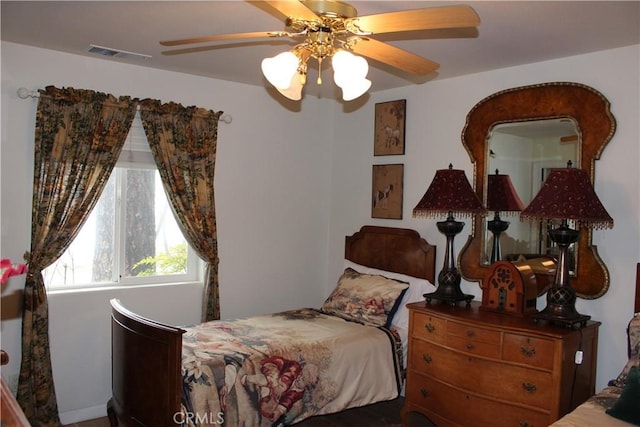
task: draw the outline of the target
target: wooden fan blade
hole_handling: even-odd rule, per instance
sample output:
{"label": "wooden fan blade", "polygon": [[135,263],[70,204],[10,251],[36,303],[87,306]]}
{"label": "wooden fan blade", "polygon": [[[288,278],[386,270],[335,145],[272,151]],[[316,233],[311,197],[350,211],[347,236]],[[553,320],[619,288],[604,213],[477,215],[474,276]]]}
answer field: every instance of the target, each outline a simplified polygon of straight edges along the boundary
{"label": "wooden fan blade", "polygon": [[285,16],[290,18],[294,18],[298,20],[315,21],[320,18],[310,9],[298,0],[264,1]]}
{"label": "wooden fan blade", "polygon": [[439,64],[386,43],[372,39],[359,37],[359,41],[352,48],[353,52],[384,63],[412,74],[422,76],[431,73],[439,68]]}
{"label": "wooden fan blade", "polygon": [[245,46],[253,46],[264,45],[277,46],[281,45],[288,48],[292,46],[289,40],[281,39],[276,41],[266,40],[253,41],[251,42],[240,41],[236,43],[212,44],[194,46],[183,48],[181,48],[161,51],[162,55],[169,56],[186,54],[213,51],[222,49],[226,49]]}
{"label": "wooden fan blade", "polygon": [[479,25],[480,20],[474,9],[465,5],[456,5],[404,11],[392,12],[359,17],[350,19],[353,24],[364,32],[369,32],[374,34],[435,29],[456,28],[473,27]]}
{"label": "wooden fan blade", "polygon": [[162,41],[159,43],[164,46],[174,46],[218,41],[242,39],[276,37],[285,36],[289,34],[281,31],[274,31],[270,32],[256,32],[242,33],[218,35],[176,40]]}

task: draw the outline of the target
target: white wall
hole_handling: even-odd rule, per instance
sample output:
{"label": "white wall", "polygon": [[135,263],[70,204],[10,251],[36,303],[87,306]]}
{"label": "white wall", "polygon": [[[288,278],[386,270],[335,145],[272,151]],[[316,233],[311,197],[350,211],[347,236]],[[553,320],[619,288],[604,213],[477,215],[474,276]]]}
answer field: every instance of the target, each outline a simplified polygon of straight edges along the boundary
{"label": "white wall", "polygon": [[[461,142],[461,134],[468,113],[475,104],[490,94],[508,88],[551,81],[572,81],[589,85],[604,94],[611,103],[612,112],[617,121],[617,131],[596,165],[596,192],[616,223],[613,230],[594,231],[593,241],[610,272],[610,290],[601,298],[594,300],[578,300],[577,310],[603,323],[600,329],[597,380],[597,389],[604,387],[607,381],[616,377],[626,361],[626,325],[632,315],[636,263],[640,261],[639,198],[640,189],[637,163],[640,157],[639,104],[640,94],[639,45],[630,47],[427,83],[373,94],[365,107],[350,114],[335,110],[334,117],[336,135],[333,153],[331,226],[330,235],[330,277],[340,271],[343,259],[339,256],[345,235],[365,223],[415,228],[431,243],[438,245],[437,272],[443,264],[445,238],[436,229],[435,220],[413,219],[410,213],[430,183],[437,169],[446,168],[450,162],[457,168],[465,169],[468,179],[473,178],[473,165]],[[402,221],[370,219],[371,164],[405,163],[403,217]],[[398,99],[407,99],[406,154],[402,156],[373,157],[373,130],[374,104]],[[462,249],[470,229],[468,224],[455,241],[456,250]],[[476,283],[463,282],[463,290],[481,297]],[[539,302],[539,309],[544,308],[544,302]]]}
{"label": "white wall", "polygon": [[[635,265],[640,258],[638,219],[639,180],[637,165],[640,159],[638,46],[500,70],[376,93],[345,107],[329,96],[322,99],[306,98],[299,107],[281,104],[264,89],[79,57],[2,42],[2,121],[1,254],[17,260],[28,247],[35,100],[19,100],[15,94],[18,87],[41,88],[50,84],[179,102],[227,112],[234,117],[231,125],[220,124],[216,186],[221,263],[220,268],[222,316],[228,318],[301,306],[318,306],[331,289],[341,270],[344,238],[366,223],[414,228],[438,247],[438,267],[442,265],[444,240],[431,220],[412,219],[411,211],[437,171],[451,163],[472,177],[473,167],[460,139],[467,112],[480,100],[494,92],[511,87],[550,81],[573,81],[590,85],[609,98],[618,123],[617,133],[596,165],[596,191],[616,222],[614,230],[594,232],[594,241],[611,274],[611,289],[602,299],[578,302],[578,310],[604,323],[601,327],[597,387],[601,388],[622,369],[626,350],[624,330],[631,313]],[[104,414],[104,404],[109,396],[109,338],[105,331],[109,298],[114,296],[161,321],[182,324],[196,321],[199,315],[199,288],[193,287],[176,289],[168,288],[50,295],[51,337],[56,388],[64,423]],[[400,163],[405,164],[403,221],[370,218],[371,164]],[[375,102],[407,99],[406,155],[373,157],[373,114]],[[463,289],[480,297],[478,284],[464,282]],[[456,241],[456,249],[463,247],[468,225]]]}
{"label": "white wall", "polygon": [[[331,111],[325,101],[307,98],[300,108],[280,105],[279,99],[261,88],[122,64],[106,60],[89,58],[2,42],[1,197],[1,255],[18,261],[29,248],[34,127],[37,101],[18,99],[16,92],[21,86],[33,90],[50,85],[96,90],[112,94],[179,102],[186,106],[194,105],[228,113],[234,118],[231,124],[220,123],[216,170],[216,197],[220,257],[221,309],[223,319],[269,312],[301,306],[319,306],[326,296],[327,266],[327,244],[330,168],[332,141],[322,136]],[[115,296],[158,320],[176,324],[193,323],[200,319],[201,293],[199,285],[179,288],[163,287],[50,294],[50,335],[55,383],[62,420],[67,423],[104,414],[106,401],[110,396],[110,370],[109,299]],[[12,364],[3,368],[3,376],[11,380],[19,370],[20,344],[3,341],[2,347],[9,352]],[[20,334],[7,332],[2,335],[9,338]]]}

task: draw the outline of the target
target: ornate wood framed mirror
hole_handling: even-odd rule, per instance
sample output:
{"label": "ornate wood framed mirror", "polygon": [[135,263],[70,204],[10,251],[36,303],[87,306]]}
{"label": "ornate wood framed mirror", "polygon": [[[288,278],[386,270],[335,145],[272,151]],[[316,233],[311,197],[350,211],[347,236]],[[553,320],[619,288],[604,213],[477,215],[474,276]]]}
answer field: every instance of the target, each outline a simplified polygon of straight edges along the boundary
{"label": "ornate wood framed mirror", "polygon": [[[593,183],[595,175],[595,163],[615,132],[616,122],[610,110],[610,103],[600,92],[586,85],[567,82],[552,82],[508,89],[491,95],[477,103],[468,114],[462,137],[462,141],[474,165],[474,188],[483,202],[487,201],[487,175],[493,173],[491,159],[496,154],[489,144],[497,126],[504,133],[504,124],[510,124],[522,128],[534,128],[538,125],[546,129],[550,123],[570,123],[571,134],[563,137],[565,141],[572,141],[574,148],[571,155],[561,150],[561,157],[574,156],[573,165],[587,171]],[[603,295],[609,287],[609,272],[592,242],[592,229],[581,229],[580,238],[575,248],[575,264],[570,278],[571,284],[581,298],[594,299]],[[472,223],[471,235],[460,253],[458,262],[463,278],[472,281],[482,281],[490,266],[486,259],[487,236],[485,232],[487,217],[475,216]],[[538,293],[542,294],[553,280],[552,276],[538,281]],[[527,144],[531,139],[520,135],[517,144]],[[526,153],[531,153],[536,150],[529,146]],[[556,158],[555,163],[568,160]],[[525,205],[531,200],[522,199]],[[511,223],[519,222],[517,216]]]}

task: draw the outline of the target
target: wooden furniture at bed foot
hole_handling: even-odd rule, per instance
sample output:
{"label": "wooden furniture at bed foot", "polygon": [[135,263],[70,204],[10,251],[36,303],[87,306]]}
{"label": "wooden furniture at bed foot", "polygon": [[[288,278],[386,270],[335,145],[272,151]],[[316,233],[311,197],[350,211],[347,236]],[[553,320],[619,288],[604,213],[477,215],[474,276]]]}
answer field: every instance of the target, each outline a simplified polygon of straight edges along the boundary
{"label": "wooden furniture at bed foot", "polygon": [[[405,401],[402,411],[403,426],[407,426],[409,412],[420,412],[438,426],[492,426],[542,427],[548,425],[573,409],[594,394],[599,322],[591,321],[582,329],[572,329],[534,323],[530,317],[511,316],[481,309],[476,301],[469,307],[420,302],[407,305],[410,311],[407,383]],[[582,360],[576,364],[578,351]]]}
{"label": "wooden furniture at bed foot", "polygon": [[[0,378],[0,425],[3,427],[28,427],[30,424],[21,408],[15,398],[4,378]],[[9,362],[9,358],[7,354],[4,350],[0,350],[0,365],[4,365]]]}

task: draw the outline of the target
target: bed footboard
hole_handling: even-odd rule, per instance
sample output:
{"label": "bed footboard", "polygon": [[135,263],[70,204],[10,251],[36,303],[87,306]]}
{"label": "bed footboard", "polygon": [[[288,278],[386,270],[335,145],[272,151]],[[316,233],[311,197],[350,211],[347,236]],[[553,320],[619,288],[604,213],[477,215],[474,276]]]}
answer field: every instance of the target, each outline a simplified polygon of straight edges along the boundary
{"label": "bed footboard", "polygon": [[182,388],[181,367],[182,335],[185,331],[180,328],[166,325],[147,319],[128,310],[116,299],[111,299],[112,311],[112,397],[106,406],[111,426],[117,426],[119,421],[128,426],[147,426],[152,427],[173,426],[182,421],[180,413]]}

